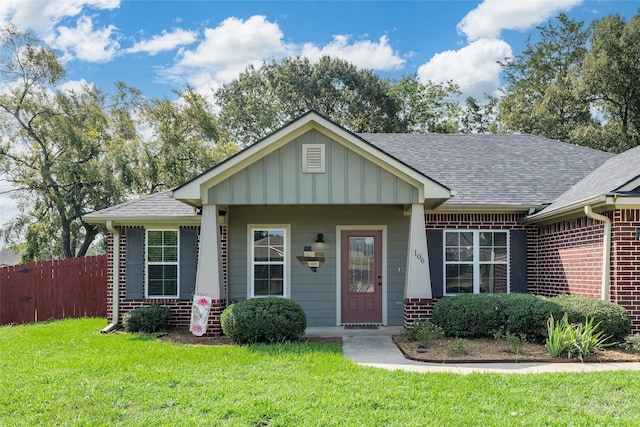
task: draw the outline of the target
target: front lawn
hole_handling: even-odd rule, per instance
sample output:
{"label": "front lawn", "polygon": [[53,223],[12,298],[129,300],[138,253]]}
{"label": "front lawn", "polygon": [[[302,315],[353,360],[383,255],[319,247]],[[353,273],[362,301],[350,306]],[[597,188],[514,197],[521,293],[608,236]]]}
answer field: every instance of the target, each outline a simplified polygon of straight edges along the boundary
{"label": "front lawn", "polygon": [[532,425],[578,425],[583,426],[640,425],[640,372],[622,371],[574,374],[424,374],[388,371],[360,366],[344,358],[338,346],[309,344],[240,347],[234,346],[183,346],[156,340],[145,336],[121,334],[102,335],[98,332],[106,324],[105,319],[82,319],[0,328],[0,426],[66,425],[107,426],[165,425],[170,426],[319,426]]}

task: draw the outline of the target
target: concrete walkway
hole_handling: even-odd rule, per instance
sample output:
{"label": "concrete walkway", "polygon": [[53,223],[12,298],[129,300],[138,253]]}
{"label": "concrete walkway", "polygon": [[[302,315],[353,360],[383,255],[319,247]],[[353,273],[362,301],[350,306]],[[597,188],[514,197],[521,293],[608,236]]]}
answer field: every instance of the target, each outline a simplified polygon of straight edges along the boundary
{"label": "concrete walkway", "polygon": [[390,336],[402,333],[402,327],[389,326],[376,329],[346,329],[342,327],[311,327],[306,330],[305,336],[341,336],[343,342],[342,349],[345,356],[362,365],[391,370],[402,370],[416,372],[434,372],[438,373],[450,372],[464,374],[476,372],[493,373],[542,373],[565,372],[590,372],[616,370],[629,370],[640,371],[640,363],[578,363],[458,363],[432,363],[420,362],[406,359],[392,340]]}

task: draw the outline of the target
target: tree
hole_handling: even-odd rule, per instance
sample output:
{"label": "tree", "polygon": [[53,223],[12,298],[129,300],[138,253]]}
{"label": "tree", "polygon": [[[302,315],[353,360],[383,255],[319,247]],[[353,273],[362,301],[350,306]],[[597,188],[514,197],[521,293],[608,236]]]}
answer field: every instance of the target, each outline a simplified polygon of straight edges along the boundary
{"label": "tree", "polygon": [[[119,133],[114,125],[119,116],[109,114],[104,93],[90,86],[74,91],[64,91],[56,88],[56,84],[62,81],[65,73],[52,50],[40,46],[38,41],[29,34],[20,32],[14,26],[6,26],[0,33],[0,41],[3,50],[1,74],[8,89],[0,96],[1,127],[4,138],[0,144],[0,174],[16,188],[22,214],[3,231],[4,238],[16,237],[24,233],[27,245],[23,259],[30,260],[42,258],[83,256],[100,230],[95,226],[81,220],[85,213],[123,201],[123,192],[115,162],[104,161],[106,149]],[[114,105],[112,111],[121,111]],[[127,127],[120,122],[121,129]]]}
{"label": "tree", "polygon": [[592,121],[588,98],[578,85],[582,63],[586,54],[589,30],[583,28],[583,23],[568,18],[564,13],[556,17],[556,23],[551,21],[546,25],[540,27],[540,40],[533,46],[528,43],[523,53],[502,63],[506,83],[504,94],[499,104],[498,124],[500,131],[507,131],[529,133],[567,141],[571,140],[572,130],[579,126],[589,125]]}
{"label": "tree", "polygon": [[387,132],[403,130],[399,117],[398,99],[390,94],[389,82],[381,79],[369,70],[361,70],[346,61],[324,56],[318,63],[312,63],[306,58],[288,58],[279,63],[275,61],[265,63],[259,68],[249,67],[236,79],[226,84],[215,93],[217,103],[220,107],[219,119],[227,137],[244,145],[257,141],[309,110],[314,110],[355,132]]}
{"label": "tree", "polygon": [[416,75],[410,75],[402,78],[392,85],[391,92],[400,106],[400,114],[402,121],[402,130],[406,132],[413,132],[424,133],[428,132],[441,133],[457,133],[460,127],[459,118],[461,110],[458,104],[454,101],[453,97],[460,94],[459,88],[454,84],[450,82],[446,84],[438,84],[431,82],[423,83],[419,81]]}
{"label": "tree", "polygon": [[219,141],[218,131],[215,114],[205,98],[188,85],[184,92],[173,91],[178,98],[174,102],[166,98],[152,100],[144,106],[141,116],[144,122],[139,125],[148,129],[150,136],[140,143],[139,156],[137,192],[147,194],[174,187],[190,179],[238,151],[238,145],[227,141]]}
{"label": "tree", "polygon": [[156,100],[146,102],[139,91],[117,82],[112,96],[88,84],[71,92],[59,88],[65,73],[52,50],[43,46],[31,35],[9,26],[0,30],[0,43],[3,55],[0,70],[7,90],[0,95],[0,124],[4,138],[0,142],[0,176],[13,185],[22,213],[0,232],[3,238],[22,250],[23,261],[65,257],[84,256],[92,243],[103,230],[82,220],[85,214],[121,203],[134,196],[167,189],[193,177],[236,150],[236,145],[225,143],[216,145],[217,132],[212,107],[190,88],[180,95],[178,101]]}
{"label": "tree", "polygon": [[466,98],[464,111],[462,111],[461,130],[464,133],[494,133],[496,129],[495,121],[499,99],[495,97],[485,95],[486,99],[485,103],[479,103],[475,98],[471,97]]}
{"label": "tree", "polygon": [[600,126],[593,126],[589,133],[597,135],[599,142],[611,151],[620,152],[640,144],[640,72],[640,15],[634,16],[628,24],[618,15],[611,15],[592,23],[593,35],[591,39],[591,47],[585,58],[582,76],[585,88],[599,114]]}

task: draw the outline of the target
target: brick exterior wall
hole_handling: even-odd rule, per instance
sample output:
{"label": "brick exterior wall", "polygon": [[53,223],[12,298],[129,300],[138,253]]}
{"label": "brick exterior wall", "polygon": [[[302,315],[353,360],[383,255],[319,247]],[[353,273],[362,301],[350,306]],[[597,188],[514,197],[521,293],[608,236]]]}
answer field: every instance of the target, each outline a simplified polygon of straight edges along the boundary
{"label": "brick exterior wall", "polygon": [[414,322],[420,320],[422,321],[432,319],[433,307],[435,303],[435,299],[415,298],[404,298],[404,327],[406,328]]}
{"label": "brick exterior wall", "polygon": [[[527,229],[527,258],[528,262],[527,275],[527,285],[530,292],[536,292],[537,288],[535,264],[537,249],[537,228],[533,226],[525,226],[520,221],[526,215],[522,214],[484,213],[471,214],[465,213],[433,213],[425,215],[425,225],[426,229],[495,230]],[[404,323],[405,327],[417,320],[426,320],[431,319],[433,306],[437,300],[433,299],[404,299]]]}
{"label": "brick exterior wall", "polygon": [[[116,323],[122,324],[125,313],[139,307],[157,304],[169,307],[172,313],[172,318],[169,323],[170,327],[183,328],[189,329],[192,306],[192,300],[146,298],[133,300],[126,298],[126,232],[129,227],[118,227],[120,234],[120,258],[119,281],[119,317]],[[113,235],[109,234],[107,243],[108,283],[107,299],[108,307],[108,323],[114,323],[112,308],[114,287],[113,286],[113,255]],[[212,301],[206,336],[220,336],[222,332],[220,325],[220,315],[226,306],[226,299]],[[220,232],[224,286],[226,291],[227,275],[227,226],[222,226]]]}
{"label": "brick exterior wall", "polygon": [[[565,294],[579,295],[601,299],[602,250],[604,226],[601,222],[584,217],[539,227],[540,239],[538,261],[538,272],[539,294],[550,296]],[[640,228],[640,210],[616,210],[605,213],[612,221],[610,292],[610,301],[625,307],[632,317],[632,333],[640,333],[640,242],[636,237],[635,231]]]}
{"label": "brick exterior wall", "polygon": [[640,228],[640,210],[617,210],[613,212],[612,231],[611,279],[610,300],[628,309],[631,316],[633,333],[640,333],[640,241],[636,236],[636,230]]}
{"label": "brick exterior wall", "polygon": [[582,217],[552,224],[541,226],[539,230],[539,245],[537,265],[537,281],[539,285],[536,293],[547,296],[554,296],[562,294],[571,294],[599,298],[601,294],[602,254],[603,234],[604,227],[603,223],[586,217]]}

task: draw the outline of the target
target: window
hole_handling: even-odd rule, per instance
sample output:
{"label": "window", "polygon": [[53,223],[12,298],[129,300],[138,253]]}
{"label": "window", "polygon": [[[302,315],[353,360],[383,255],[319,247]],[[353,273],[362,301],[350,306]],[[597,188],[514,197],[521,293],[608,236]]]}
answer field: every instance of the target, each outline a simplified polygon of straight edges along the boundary
{"label": "window", "polygon": [[445,272],[445,287],[444,291],[446,295],[465,293],[509,293],[508,253],[509,254],[508,231],[499,231],[465,230],[463,231],[445,231],[444,246]]}
{"label": "window", "polygon": [[146,243],[147,259],[147,297],[178,297],[178,250],[179,244],[178,239],[178,230],[148,230]]}
{"label": "window", "polygon": [[272,226],[274,227],[260,227],[250,228],[250,254],[251,264],[250,269],[251,281],[250,297],[275,296],[287,296],[287,262],[288,256],[287,239],[288,227]]}

